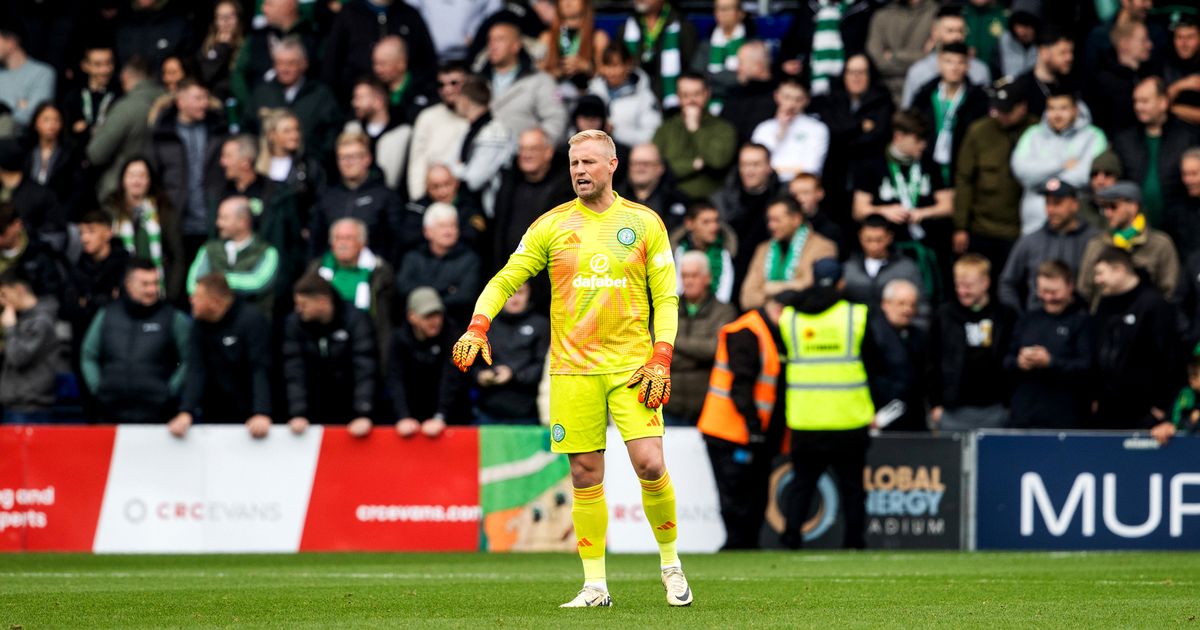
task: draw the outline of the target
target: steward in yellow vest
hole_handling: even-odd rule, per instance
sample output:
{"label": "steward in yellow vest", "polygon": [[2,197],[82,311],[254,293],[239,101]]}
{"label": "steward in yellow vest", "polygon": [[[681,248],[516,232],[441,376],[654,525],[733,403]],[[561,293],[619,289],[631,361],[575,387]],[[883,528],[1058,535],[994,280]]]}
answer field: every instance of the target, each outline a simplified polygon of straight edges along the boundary
{"label": "steward in yellow vest", "polygon": [[868,430],[877,422],[876,402],[896,416],[903,414],[902,398],[908,370],[899,338],[887,331],[886,322],[863,305],[842,300],[841,264],[831,257],[814,263],[814,286],[798,295],[794,303],[783,309],[779,326],[787,356],[786,379],[786,420],[792,432],[791,455],[794,473],[791,496],[787,502],[785,530],[781,538],[785,546],[798,549],[802,544],[802,528],[820,477],[828,468],[834,471],[843,508],[844,548],[864,548],[865,515],[863,470],[870,439]]}

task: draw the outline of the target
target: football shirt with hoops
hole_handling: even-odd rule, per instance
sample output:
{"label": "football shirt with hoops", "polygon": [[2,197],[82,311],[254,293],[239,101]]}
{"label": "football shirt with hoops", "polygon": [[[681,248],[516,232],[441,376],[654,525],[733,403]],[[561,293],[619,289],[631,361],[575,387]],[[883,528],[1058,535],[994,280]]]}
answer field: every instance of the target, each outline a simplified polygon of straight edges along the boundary
{"label": "football shirt with hoops", "polygon": [[550,373],[579,375],[623,372],[641,367],[651,353],[651,309],[653,305],[653,340],[674,344],[678,320],[675,266],[666,229],[657,213],[646,207],[614,195],[614,203],[603,213],[594,212],[577,199],[561,205],[542,215],[530,226],[505,266],[489,281],[476,304],[475,312],[494,318],[509,297],[531,277],[546,267],[552,283]]}

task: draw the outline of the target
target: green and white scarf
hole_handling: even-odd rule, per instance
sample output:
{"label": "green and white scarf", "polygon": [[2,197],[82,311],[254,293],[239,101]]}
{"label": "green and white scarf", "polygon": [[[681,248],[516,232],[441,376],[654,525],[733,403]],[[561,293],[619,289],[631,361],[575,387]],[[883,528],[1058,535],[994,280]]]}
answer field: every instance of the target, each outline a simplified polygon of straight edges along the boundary
{"label": "green and white scarf", "polygon": [[641,45],[640,63],[644,67],[654,57],[656,45],[661,36],[662,44],[659,60],[663,108],[668,109],[679,106],[679,101],[676,91],[676,83],[682,68],[681,55],[679,49],[680,24],[671,13],[669,6],[664,6],[653,29],[646,32],[643,18],[631,16],[627,19],[624,30],[625,45],[632,55],[638,57],[638,49]]}
{"label": "green and white scarf", "polygon": [[948,99],[946,95],[946,85],[940,81],[938,86],[931,96],[937,130],[933,153],[933,161],[942,167],[944,181],[950,181],[950,164],[952,160],[953,148],[953,131],[958,110],[964,100],[968,88],[966,84],[962,84],[953,98]]}
{"label": "green and white scarf", "polygon": [[159,273],[160,285],[164,277],[163,266],[163,256],[160,221],[152,201],[147,200],[131,211],[131,219],[117,219],[113,228],[122,245],[131,256],[148,258],[153,262]]}
{"label": "green and white scarf", "polygon": [[370,283],[372,274],[377,264],[377,257],[368,249],[364,247],[354,267],[345,267],[338,264],[334,258],[332,252],[327,252],[322,259],[318,274],[329,282],[340,297],[360,310],[370,312],[372,305],[372,299]]}
{"label": "green and white scarf", "polygon": [[[745,24],[737,24],[731,36],[727,36],[719,26],[714,29],[710,39],[710,50],[707,71],[711,76],[724,72],[737,72],[738,66],[737,52],[746,40]],[[723,97],[715,94],[708,106],[710,114],[718,116],[723,108]]]}
{"label": "green and white scarf", "polygon": [[767,281],[787,281],[793,279],[804,247],[810,232],[806,222],[793,234],[785,256],[783,249],[778,241],[772,240],[768,248],[765,264],[765,273]]}
{"label": "green and white scarf", "polygon": [[[724,235],[719,231],[716,240],[703,251],[708,260],[711,277],[710,289],[713,295],[718,294],[724,268],[724,249],[723,245]],[[692,243],[690,238],[684,238],[680,243],[681,250],[685,253],[696,249]]]}
{"label": "green and white scarf", "polygon": [[830,88],[830,78],[840,76],[844,70],[845,56],[844,43],[839,29],[845,10],[854,0],[821,0],[820,7],[814,15],[815,26],[812,45],[811,70],[811,94],[816,95],[828,93]]}

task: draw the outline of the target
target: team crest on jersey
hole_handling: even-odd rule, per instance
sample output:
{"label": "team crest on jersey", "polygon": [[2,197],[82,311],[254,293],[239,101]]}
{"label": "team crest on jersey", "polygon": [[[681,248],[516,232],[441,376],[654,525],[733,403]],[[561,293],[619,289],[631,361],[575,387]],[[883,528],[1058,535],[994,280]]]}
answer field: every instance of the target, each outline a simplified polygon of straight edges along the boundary
{"label": "team crest on jersey", "polygon": [[565,438],[565,429],[562,424],[555,423],[552,428],[552,437],[555,442],[562,442]]}
{"label": "team crest on jersey", "polygon": [[622,245],[629,246],[633,244],[636,238],[634,230],[628,227],[624,227],[617,232],[617,239]]}

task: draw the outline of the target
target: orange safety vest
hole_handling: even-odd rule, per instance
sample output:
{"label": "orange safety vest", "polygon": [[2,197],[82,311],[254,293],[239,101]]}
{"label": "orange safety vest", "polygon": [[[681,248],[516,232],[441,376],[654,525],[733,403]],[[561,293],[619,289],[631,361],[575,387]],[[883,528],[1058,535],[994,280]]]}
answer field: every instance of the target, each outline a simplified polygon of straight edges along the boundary
{"label": "orange safety vest", "polygon": [[749,435],[743,415],[736,408],[730,394],[734,376],[728,365],[727,338],[729,334],[749,329],[758,339],[762,370],[757,379],[753,392],[757,414],[765,431],[769,425],[777,394],[776,386],[782,368],[777,347],[768,326],[757,309],[748,312],[720,329],[714,365],[711,373],[709,386],[697,427],[703,434],[745,446],[749,443]]}

